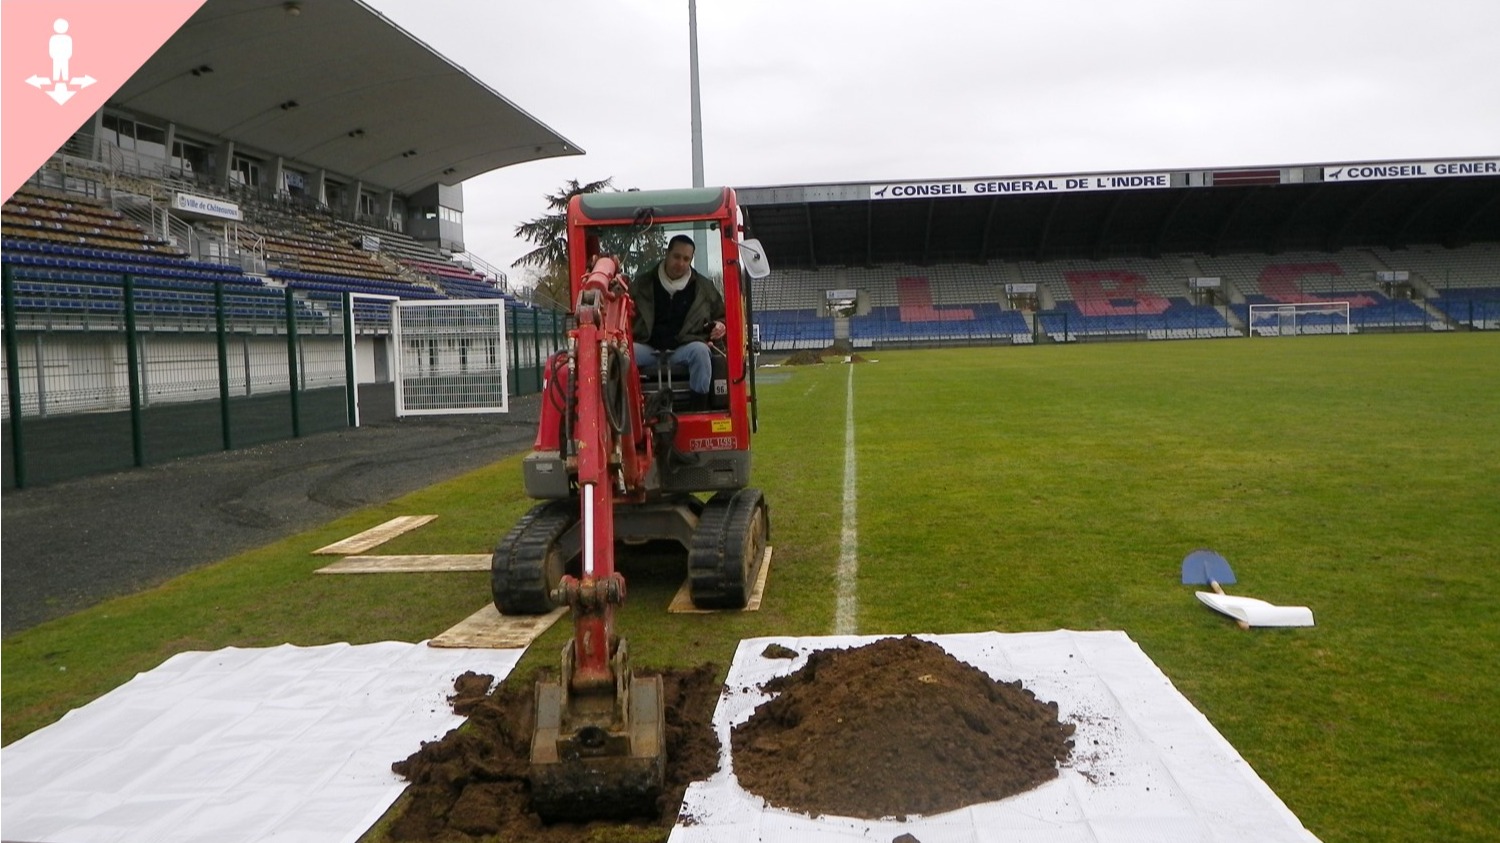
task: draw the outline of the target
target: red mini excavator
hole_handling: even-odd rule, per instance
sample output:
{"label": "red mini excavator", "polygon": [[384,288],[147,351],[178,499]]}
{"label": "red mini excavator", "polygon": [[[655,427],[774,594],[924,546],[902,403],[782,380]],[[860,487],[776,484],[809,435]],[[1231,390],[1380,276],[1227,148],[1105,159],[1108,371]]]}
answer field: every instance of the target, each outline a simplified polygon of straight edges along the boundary
{"label": "red mini excavator", "polygon": [[[548,360],[539,432],[522,468],[526,492],[541,501],[500,541],[492,560],[492,594],[502,614],[537,614],[562,604],[571,608],[575,635],[564,649],[559,680],[538,682],[531,759],[532,805],[544,819],[573,821],[652,814],[663,786],[666,753],[661,680],[633,676],[625,640],[614,634],[614,611],[625,599],[625,582],[614,566],[615,541],[675,540],[686,549],[691,597],[699,608],[743,608],[755,584],[769,537],[769,510],[760,492],[749,487],[750,441],[755,415],[750,276],[763,277],[768,268],[758,243],[739,239],[741,228],[735,193],[726,188],[578,195],[571,200],[567,216],[573,327],[564,350]],[[695,269],[723,292],[726,336],[712,348],[713,386],[706,409],[688,388],[688,372],[662,361],[640,368],[633,353],[631,275],[654,265],[676,233],[695,241]]]}

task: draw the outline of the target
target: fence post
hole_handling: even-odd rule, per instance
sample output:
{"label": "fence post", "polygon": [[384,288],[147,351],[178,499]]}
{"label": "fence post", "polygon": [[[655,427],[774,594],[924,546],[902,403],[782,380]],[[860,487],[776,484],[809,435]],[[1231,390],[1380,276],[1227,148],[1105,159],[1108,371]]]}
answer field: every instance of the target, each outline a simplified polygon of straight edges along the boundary
{"label": "fence post", "polygon": [[285,311],[288,342],[288,363],[290,403],[293,434],[294,438],[300,438],[301,434],[298,381],[299,377],[297,358],[297,332],[294,291],[290,286],[285,289]]}
{"label": "fence post", "polygon": [[35,373],[37,408],[37,417],[43,419],[47,417],[47,408],[46,404],[47,388],[45,376],[45,349],[41,333],[34,334],[35,357],[36,361]]}
{"label": "fence post", "polygon": [[126,332],[127,374],[129,393],[133,459],[135,467],[143,467],[145,463],[143,435],[142,403],[140,391],[140,362],[137,341],[137,333],[135,317],[135,296],[134,275],[126,273],[123,277],[124,319]]}
{"label": "fence post", "polygon": [[223,450],[228,451],[233,449],[230,407],[230,394],[223,280],[215,280],[215,300],[219,389],[221,413],[221,434]]}
{"label": "fence post", "polygon": [[353,300],[351,292],[344,292],[341,296],[343,308],[343,321],[345,356],[346,396],[346,408],[348,427],[359,427],[356,394],[356,367],[354,341],[354,320],[352,306]]}
{"label": "fence post", "polygon": [[533,360],[535,376],[535,391],[540,392],[542,375],[542,362],[540,336],[540,310],[533,307],[532,314]]}
{"label": "fence post", "polygon": [[[21,392],[19,350],[16,325],[13,267],[7,263],[3,267],[3,299],[7,386],[10,417],[9,421],[12,439],[11,456],[16,489],[25,488],[27,484],[26,457],[23,441],[22,411],[24,402]],[[38,356],[38,367],[42,362]]]}
{"label": "fence post", "polygon": [[508,357],[511,373],[510,380],[510,391],[517,396],[523,394],[520,379],[519,339],[518,335],[519,319],[517,310],[513,308],[506,308],[507,334],[509,345],[509,353]]}

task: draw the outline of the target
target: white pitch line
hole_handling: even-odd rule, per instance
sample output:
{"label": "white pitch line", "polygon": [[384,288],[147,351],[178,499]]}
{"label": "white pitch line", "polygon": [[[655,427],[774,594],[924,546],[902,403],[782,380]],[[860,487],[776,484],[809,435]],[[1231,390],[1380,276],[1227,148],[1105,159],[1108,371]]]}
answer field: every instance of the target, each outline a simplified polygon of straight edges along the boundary
{"label": "white pitch line", "polygon": [[857,522],[856,509],[857,491],[855,446],[853,373],[856,366],[850,363],[846,397],[846,422],[842,511],[841,547],[836,579],[837,598],[833,635],[849,635],[857,633]]}

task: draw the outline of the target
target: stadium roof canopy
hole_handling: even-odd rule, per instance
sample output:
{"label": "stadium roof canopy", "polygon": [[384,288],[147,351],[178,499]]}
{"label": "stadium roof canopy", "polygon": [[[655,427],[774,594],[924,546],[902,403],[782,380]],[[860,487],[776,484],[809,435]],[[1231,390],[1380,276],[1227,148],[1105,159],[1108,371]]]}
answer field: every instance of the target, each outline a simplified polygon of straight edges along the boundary
{"label": "stadium roof canopy", "polygon": [[1500,157],[1369,163],[1049,175],[737,188],[751,234],[762,240],[774,265],[792,268],[1030,260],[1200,253],[1330,251],[1359,245],[1397,248],[1427,243],[1457,246],[1470,242],[1500,241]]}
{"label": "stadium roof canopy", "polygon": [[579,148],[359,0],[208,0],[110,100],[114,106],[162,118],[248,146],[409,194],[435,183],[454,184],[500,167],[537,159],[583,153]]}

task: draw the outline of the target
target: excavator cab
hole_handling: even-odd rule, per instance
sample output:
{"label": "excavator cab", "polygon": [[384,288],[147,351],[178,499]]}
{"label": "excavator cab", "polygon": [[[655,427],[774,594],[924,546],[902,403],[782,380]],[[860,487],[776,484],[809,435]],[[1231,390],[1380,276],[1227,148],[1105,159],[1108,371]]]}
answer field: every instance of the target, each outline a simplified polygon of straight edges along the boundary
{"label": "excavator cab", "polygon": [[[754,395],[751,277],[763,277],[770,270],[758,241],[739,239],[741,224],[733,190],[726,187],[576,195],[568,208],[569,256],[575,309],[591,267],[601,254],[616,257],[617,283],[628,286],[631,278],[655,265],[673,235],[686,234],[695,240],[695,270],[718,286],[724,299],[726,335],[714,348],[709,409],[690,408],[683,368],[634,366],[628,321],[613,357],[611,381],[605,385],[613,416],[642,412],[641,426],[630,431],[638,451],[649,446],[650,457],[639,478],[627,483],[615,494],[614,527],[617,539],[634,543],[656,539],[674,540],[687,551],[692,600],[697,608],[741,609],[750,596],[769,534],[768,508],[760,492],[750,488],[751,437],[757,422]],[[582,548],[576,457],[567,450],[568,426],[577,412],[577,397],[568,378],[569,351],[548,361],[541,420],[533,449],[523,461],[523,483],[528,496],[541,501],[498,545],[492,564],[492,593],[501,614],[543,614],[555,605],[550,596],[565,570],[576,565]],[[627,370],[635,371],[630,384],[623,383]]]}
{"label": "excavator cab", "polygon": [[573,198],[569,211],[569,258],[574,277],[580,277],[596,254],[610,254],[618,257],[627,280],[650,270],[663,257],[673,236],[687,236],[694,241],[693,269],[715,285],[724,301],[726,336],[710,345],[713,370],[708,409],[688,406],[684,367],[647,367],[640,372],[646,394],[669,388],[674,392],[670,409],[679,417],[672,444],[677,457],[660,466],[663,492],[709,492],[742,488],[749,484],[750,440],[754,425],[754,355],[750,337],[751,305],[749,268],[764,274],[764,254],[755,241],[741,242],[733,191],[722,187],[670,191],[585,194]]}
{"label": "excavator cab", "polygon": [[[544,819],[575,821],[649,813],[662,786],[666,752],[660,678],[633,676],[625,640],[614,633],[613,611],[625,599],[625,580],[613,567],[616,541],[676,540],[686,551],[691,598],[698,608],[739,609],[750,599],[769,542],[769,509],[761,491],[750,487],[750,442],[755,423],[751,280],[770,271],[758,242],[739,239],[742,225],[734,191],[726,187],[578,195],[570,201],[567,217],[573,324],[566,349],[548,360],[537,439],[522,465],[525,491],[538,502],[499,543],[492,558],[491,594],[501,614],[539,614],[565,604],[573,611],[574,637],[563,650],[559,680],[538,682],[531,762],[532,805]],[[682,389],[687,372],[665,364],[638,366],[633,349],[635,306],[628,289],[633,278],[655,266],[679,233],[694,240],[694,269],[718,289],[724,301],[725,336],[712,347],[713,378],[707,401],[699,403]]]}

